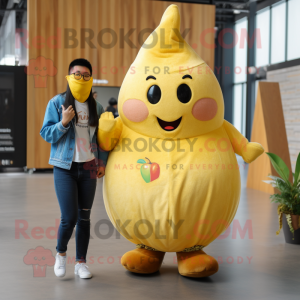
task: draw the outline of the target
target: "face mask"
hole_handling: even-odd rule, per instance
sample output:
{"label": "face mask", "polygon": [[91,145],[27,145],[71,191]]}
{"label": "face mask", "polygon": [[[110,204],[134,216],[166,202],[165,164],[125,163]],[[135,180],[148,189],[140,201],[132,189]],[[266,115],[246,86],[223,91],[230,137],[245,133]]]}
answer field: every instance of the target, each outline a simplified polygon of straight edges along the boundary
{"label": "face mask", "polygon": [[93,82],[93,78],[91,77],[89,81],[85,81],[82,77],[80,80],[76,80],[73,76],[68,75],[66,78],[67,80],[72,94],[75,99],[80,102],[83,103],[87,100],[90,94],[92,88]]}

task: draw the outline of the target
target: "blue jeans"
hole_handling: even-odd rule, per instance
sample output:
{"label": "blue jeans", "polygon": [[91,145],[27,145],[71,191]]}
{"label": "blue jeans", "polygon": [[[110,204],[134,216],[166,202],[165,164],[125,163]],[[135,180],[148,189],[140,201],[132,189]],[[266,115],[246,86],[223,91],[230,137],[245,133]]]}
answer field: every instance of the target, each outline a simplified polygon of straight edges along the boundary
{"label": "blue jeans", "polygon": [[54,166],[54,181],[55,189],[61,212],[61,220],[58,232],[57,246],[56,249],[58,253],[65,253],[67,250],[67,246],[76,224],[76,233],[75,237],[76,241],[76,261],[86,262],[86,258],[90,235],[90,216],[96,190],[97,180],[95,170],[96,168],[95,161],[91,161],[87,163],[80,163],[72,162],[71,169],[69,170],[60,168]]}

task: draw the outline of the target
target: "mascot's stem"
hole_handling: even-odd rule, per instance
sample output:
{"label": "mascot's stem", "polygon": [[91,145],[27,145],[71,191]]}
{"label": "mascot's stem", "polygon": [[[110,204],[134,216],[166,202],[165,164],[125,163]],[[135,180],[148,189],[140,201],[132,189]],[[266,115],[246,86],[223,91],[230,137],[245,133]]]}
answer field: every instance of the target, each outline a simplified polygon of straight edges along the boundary
{"label": "mascot's stem", "polygon": [[150,158],[149,160],[146,156],[145,158],[150,162],[148,163],[152,164],[150,160]]}

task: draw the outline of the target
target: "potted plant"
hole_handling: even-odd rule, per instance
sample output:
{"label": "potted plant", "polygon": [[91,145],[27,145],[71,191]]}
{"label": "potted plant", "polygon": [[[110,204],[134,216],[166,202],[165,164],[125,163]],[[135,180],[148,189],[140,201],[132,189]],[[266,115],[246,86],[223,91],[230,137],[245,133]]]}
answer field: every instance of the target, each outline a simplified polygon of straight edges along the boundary
{"label": "potted plant", "polygon": [[297,159],[295,170],[295,173],[293,173],[293,183],[289,182],[290,171],[288,167],[280,157],[275,154],[271,153],[266,153],[269,157],[272,164],[274,168],[280,177],[268,175],[271,180],[263,181],[272,185],[279,192],[270,196],[271,202],[279,204],[278,205],[279,230],[275,233],[278,235],[282,227],[283,227],[286,243],[296,244],[300,244],[300,217],[299,219],[300,211],[300,152]]}

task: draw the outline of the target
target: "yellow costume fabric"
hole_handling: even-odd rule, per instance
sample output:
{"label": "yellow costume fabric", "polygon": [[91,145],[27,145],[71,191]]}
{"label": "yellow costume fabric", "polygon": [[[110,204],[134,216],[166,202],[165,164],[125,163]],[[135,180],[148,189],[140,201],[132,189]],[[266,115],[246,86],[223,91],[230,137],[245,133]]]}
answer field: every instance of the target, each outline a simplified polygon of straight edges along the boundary
{"label": "yellow costume fabric", "polygon": [[[104,150],[111,150],[106,168],[104,183],[104,202],[110,220],[123,236],[135,244],[142,244],[163,252],[179,252],[196,245],[206,246],[219,236],[233,220],[238,206],[240,194],[240,175],[235,153],[242,156],[248,164],[264,152],[262,146],[256,143],[251,143],[229,123],[224,120],[224,103],[221,89],[213,73],[205,63],[185,41],[180,34],[180,14],[176,5],[170,5],[164,14],[160,24],[148,38],[135,59],[123,82],[118,99],[119,118],[114,119],[111,113],[104,113],[99,120],[98,142]],[[157,89],[153,100],[149,95],[151,89]],[[152,173],[148,176],[150,168]]]}

